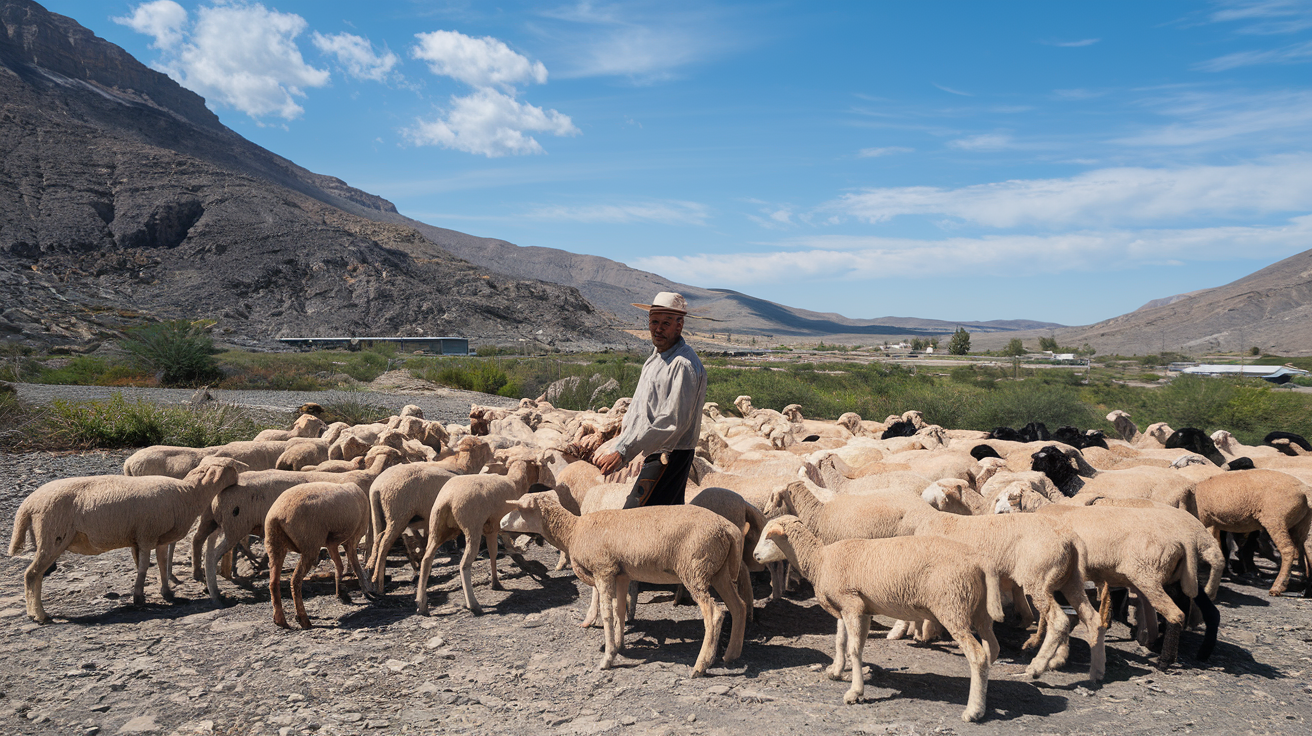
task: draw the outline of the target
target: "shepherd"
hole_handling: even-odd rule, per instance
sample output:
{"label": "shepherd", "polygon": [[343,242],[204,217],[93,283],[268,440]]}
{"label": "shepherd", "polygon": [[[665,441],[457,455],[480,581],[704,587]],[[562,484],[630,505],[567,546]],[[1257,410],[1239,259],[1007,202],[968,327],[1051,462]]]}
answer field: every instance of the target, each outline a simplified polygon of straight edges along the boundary
{"label": "shepherd", "polygon": [[642,470],[623,508],[683,504],[687,479],[700,434],[700,426],[707,385],[707,375],[696,353],[681,337],[688,308],[685,298],[679,293],[661,292],[648,304],[632,304],[648,313],[648,323],[653,350],[643,367],[631,404],[624,418],[620,437],[612,451],[598,458],[597,465],[603,474],[610,474],[640,455],[644,457]]}

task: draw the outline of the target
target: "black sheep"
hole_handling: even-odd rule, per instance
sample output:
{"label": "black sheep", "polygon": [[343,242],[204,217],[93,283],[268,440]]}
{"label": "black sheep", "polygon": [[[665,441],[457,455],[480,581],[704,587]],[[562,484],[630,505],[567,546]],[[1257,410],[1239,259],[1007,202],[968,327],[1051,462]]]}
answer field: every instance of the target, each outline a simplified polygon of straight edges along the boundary
{"label": "black sheep", "polygon": [[1226,463],[1223,467],[1228,471],[1237,471],[1254,469],[1255,465],[1251,459],[1247,457],[1238,457]]}
{"label": "black sheep", "polygon": [[996,427],[989,435],[990,439],[1019,442],[1024,442],[1019,432],[1009,427]]}
{"label": "black sheep", "polygon": [[1071,481],[1078,476],[1076,469],[1069,458],[1054,444],[1043,448],[1031,455],[1033,470],[1044,473],[1065,496],[1071,496],[1075,493],[1070,489]]}
{"label": "black sheep", "polygon": [[888,426],[879,439],[889,439],[899,437],[907,437],[915,435],[917,430],[914,424],[909,421],[901,420],[903,421],[897,421]]}
{"label": "black sheep", "polygon": [[1029,422],[1019,432],[1024,442],[1043,442],[1051,440],[1051,436],[1043,422]]}
{"label": "black sheep", "polygon": [[1169,449],[1185,449],[1205,457],[1219,467],[1225,465],[1225,459],[1209,436],[1200,429],[1190,427],[1186,427],[1172,433],[1165,442],[1165,447]]}
{"label": "black sheep", "polygon": [[1002,459],[996,450],[992,446],[985,444],[981,444],[974,447],[970,450],[970,455],[978,461],[989,457]]}
{"label": "black sheep", "polygon": [[1277,439],[1285,439],[1289,440],[1291,444],[1297,445],[1307,452],[1312,452],[1312,446],[1307,439],[1297,434],[1288,432],[1275,431],[1268,434],[1263,440],[1263,445],[1273,445],[1273,441]]}
{"label": "black sheep", "polygon": [[1098,430],[1090,430],[1084,431],[1072,426],[1067,425],[1061,427],[1053,433],[1051,439],[1082,450],[1088,447],[1098,447],[1107,448],[1104,434]]}

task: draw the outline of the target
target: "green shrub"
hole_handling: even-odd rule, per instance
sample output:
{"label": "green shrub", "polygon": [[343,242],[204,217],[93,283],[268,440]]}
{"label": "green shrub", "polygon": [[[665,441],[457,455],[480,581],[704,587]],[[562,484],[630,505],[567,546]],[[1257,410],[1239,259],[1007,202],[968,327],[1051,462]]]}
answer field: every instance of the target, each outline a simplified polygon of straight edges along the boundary
{"label": "green shrub", "polygon": [[144,367],[159,374],[161,385],[200,385],[219,380],[222,376],[214,356],[217,352],[204,324],[182,320],[173,320],[130,329],[127,338],[121,342],[121,347],[133,356]]}
{"label": "green shrub", "polygon": [[118,392],[106,400],[78,402],[54,400],[46,419],[52,436],[68,446],[82,448],[140,447],[158,444],[203,447],[250,439],[261,430],[285,426],[289,418],[278,413],[259,413],[231,404],[209,404],[198,407],[179,405],[158,405],[142,400],[129,402]]}
{"label": "green shrub", "polygon": [[363,399],[352,397],[343,397],[334,399],[321,403],[325,411],[320,418],[327,423],[339,422],[345,422],[352,425],[370,423],[386,419],[393,413],[386,407],[369,403]]}
{"label": "green shrub", "polygon": [[70,360],[68,364],[60,368],[43,368],[33,381],[37,383],[60,385],[98,385],[108,370],[108,366],[105,360],[99,357],[79,356]]}

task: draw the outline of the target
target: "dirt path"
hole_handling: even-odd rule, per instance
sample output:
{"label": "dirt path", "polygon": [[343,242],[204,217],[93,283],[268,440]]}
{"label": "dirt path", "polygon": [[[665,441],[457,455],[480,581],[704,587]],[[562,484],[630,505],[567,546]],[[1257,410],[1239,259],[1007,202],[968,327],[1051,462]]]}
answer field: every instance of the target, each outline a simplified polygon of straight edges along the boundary
{"label": "dirt path", "polygon": [[[797,596],[771,605],[760,600],[740,663],[713,666],[707,679],[688,679],[703,630],[696,607],[672,607],[666,590],[645,591],[628,637],[629,657],[612,671],[597,672],[601,631],[577,628],[589,594],[570,572],[548,572],[557,555],[548,547],[533,547],[529,575],[503,556],[499,562],[506,591],[489,591],[486,558],[474,566],[475,591],[488,613],[473,617],[462,606],[454,560],[439,554],[430,589],[433,617],[414,614],[412,573],[401,557],[394,557],[388,603],[367,606],[357,591],[350,606],[335,600],[326,562],[306,585],[307,605],[316,629],[285,631],[273,626],[265,577],[241,587],[222,582],[231,607],[214,608],[199,582],[190,581],[186,552],[174,562],[182,600],[174,606],[162,603],[152,569],[144,607],[130,606],[131,556],[125,549],[90,558],[67,554],[46,582],[45,604],[55,623],[38,627],[24,617],[22,575],[28,559],[0,557],[0,734],[337,734],[524,733],[574,734],[913,733],[1307,733],[1312,715],[1312,602],[1292,597],[1269,599],[1261,585],[1224,583],[1220,644],[1207,667],[1188,659],[1201,637],[1187,632],[1182,641],[1183,664],[1162,673],[1119,623],[1110,632],[1107,681],[1101,688],[1086,688],[1087,647],[1073,640],[1071,665],[1032,682],[1025,675],[1020,632],[998,624],[1003,657],[992,667],[987,720],[977,725],[959,721],[968,685],[966,664],[953,645],[884,641],[888,621],[878,621],[864,657],[871,670],[863,704],[843,706],[846,683],[828,681],[817,669],[830,661],[834,620],[811,601]],[[117,472],[123,453],[53,454],[0,455],[0,529],[10,529],[16,502],[47,480],[77,474]],[[755,592],[764,598],[769,586],[761,579]]]}

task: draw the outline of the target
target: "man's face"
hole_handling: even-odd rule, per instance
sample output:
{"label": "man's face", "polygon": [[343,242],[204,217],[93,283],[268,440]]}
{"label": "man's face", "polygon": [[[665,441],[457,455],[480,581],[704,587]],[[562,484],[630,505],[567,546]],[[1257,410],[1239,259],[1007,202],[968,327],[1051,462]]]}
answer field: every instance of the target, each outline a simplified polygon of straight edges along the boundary
{"label": "man's face", "polygon": [[652,343],[659,352],[664,352],[674,345],[680,339],[684,320],[683,316],[668,312],[650,311],[649,316],[649,329]]}

